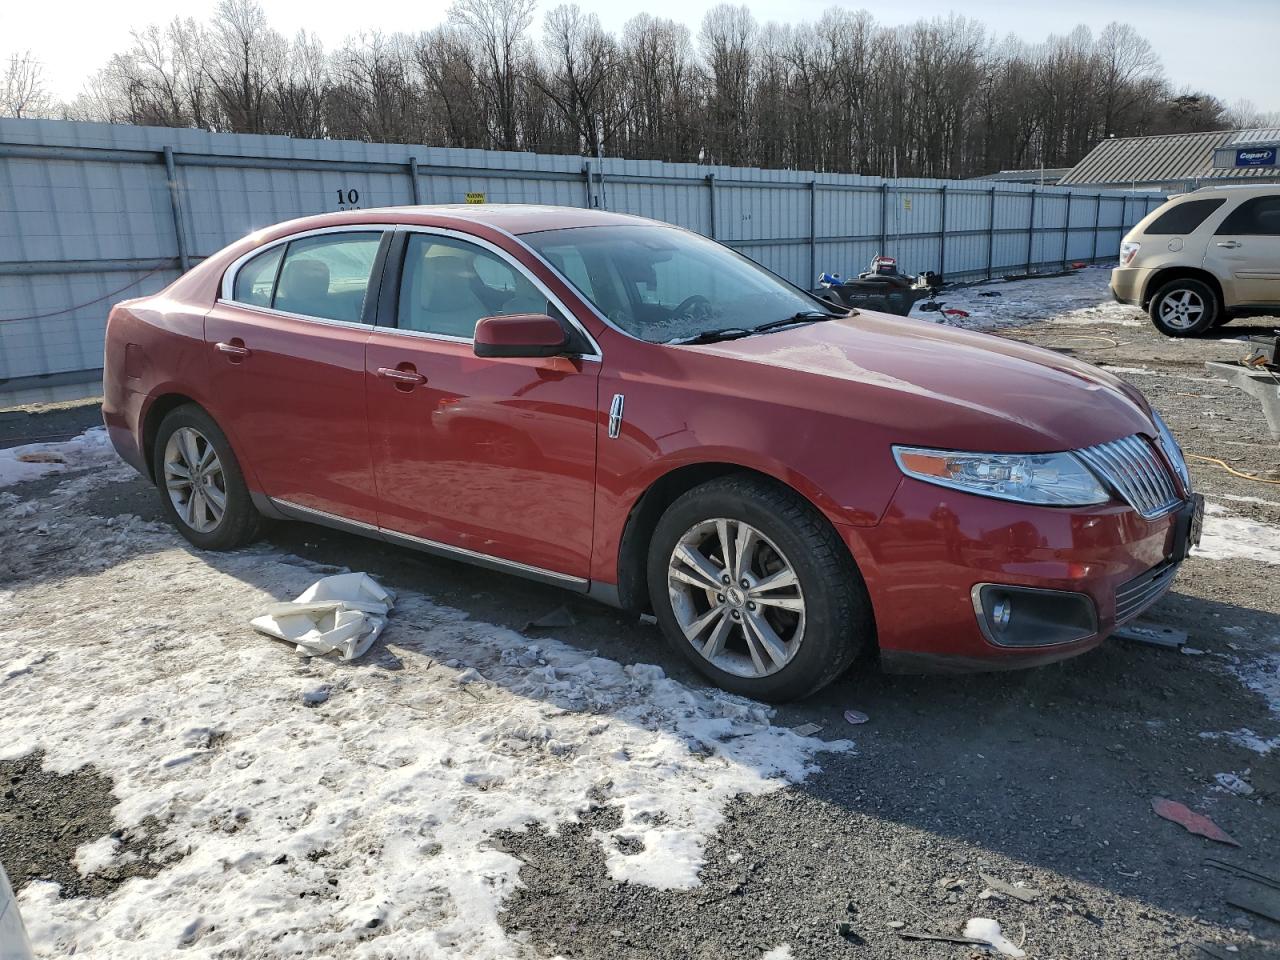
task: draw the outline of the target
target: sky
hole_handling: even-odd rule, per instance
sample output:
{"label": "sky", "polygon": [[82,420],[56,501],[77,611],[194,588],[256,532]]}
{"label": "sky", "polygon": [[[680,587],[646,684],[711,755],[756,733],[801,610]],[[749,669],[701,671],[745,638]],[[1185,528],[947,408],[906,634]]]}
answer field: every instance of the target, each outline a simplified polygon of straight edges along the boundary
{"label": "sky", "polygon": [[[855,9],[866,6],[883,24],[898,24],[955,12],[981,21],[997,36],[1012,33],[1034,42],[1082,23],[1097,32],[1114,19],[1130,23],[1153,43],[1174,86],[1205,90],[1230,104],[1245,97],[1263,111],[1280,111],[1280,88],[1271,75],[1275,48],[1280,39],[1280,4],[1273,0],[1232,0],[1209,7],[1200,0],[1127,0],[1076,0],[1047,3],[1041,0],[899,0],[890,7],[867,3],[839,4]],[[47,82],[56,97],[69,99],[79,92],[86,77],[112,54],[128,47],[130,29],[169,21],[177,12],[202,19],[216,6],[216,0],[129,0],[128,4],[65,0],[59,4],[11,1],[0,3],[0,57],[28,49],[44,64]],[[440,24],[449,5],[447,0],[391,0],[365,5],[342,0],[263,0],[269,21],[278,31],[290,36],[302,28],[317,33],[328,48],[338,46],[348,36],[371,30],[416,32]],[[694,29],[717,0],[647,0],[642,6],[598,0],[578,0],[580,7],[597,13],[606,27],[616,31],[638,11],[679,20]],[[754,0],[749,6],[759,21],[793,22],[817,19],[832,0]],[[540,0],[539,9],[545,11],[562,0]]]}

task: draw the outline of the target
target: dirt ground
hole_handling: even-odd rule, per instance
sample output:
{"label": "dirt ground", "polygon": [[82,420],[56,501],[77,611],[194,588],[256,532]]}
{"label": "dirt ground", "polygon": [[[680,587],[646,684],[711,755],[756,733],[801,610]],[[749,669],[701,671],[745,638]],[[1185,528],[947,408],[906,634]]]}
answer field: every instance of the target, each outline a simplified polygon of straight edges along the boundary
{"label": "dirt ground", "polygon": [[[539,828],[503,833],[494,843],[525,862],[501,920],[534,956],[590,958],[755,958],[786,944],[793,958],[950,958],[971,956],[970,946],[902,939],[902,929],[956,933],[970,916],[998,916],[1007,935],[1037,959],[1200,957],[1199,943],[1236,947],[1241,958],[1280,957],[1280,925],[1226,904],[1231,877],[1203,862],[1212,855],[1278,876],[1280,869],[1280,575],[1255,550],[1188,559],[1171,592],[1143,619],[1187,631],[1196,655],[1113,640],[1086,656],[1028,672],[964,677],[893,677],[863,666],[806,702],[778,709],[775,725],[819,724],[824,738],[852,738],[854,751],[821,755],[822,772],[780,791],[735,799],[709,845],[699,888],[665,891],[611,880],[593,831],[618,815],[606,803],[554,835]],[[1238,321],[1203,340],[1164,339],[1136,313],[1119,323],[1111,309],[1100,317],[1083,313],[1002,329],[1002,335],[1068,352],[1114,369],[1150,397],[1189,453],[1220,459],[1242,473],[1280,479],[1280,446],[1270,439],[1257,402],[1204,375],[1204,361],[1242,357],[1241,336],[1269,331],[1273,320]],[[624,663],[653,663],[692,687],[700,683],[663,644],[655,628],[561,591],[312,526],[278,523],[269,534],[272,546],[310,561],[367,571],[392,589],[420,589],[477,620],[518,629],[564,604],[577,622],[553,632],[560,640]],[[40,773],[38,757],[0,763],[0,853],[18,890],[33,879],[70,877],[69,862],[83,833],[109,830],[102,777],[90,767],[56,778]],[[1242,524],[1280,525],[1280,486],[1243,479],[1203,460],[1190,461],[1196,488]],[[0,414],[0,445],[71,435],[98,421],[96,406],[73,405]],[[98,487],[77,507],[88,516],[160,519],[155,492],[139,478]],[[1170,797],[1208,815],[1239,843],[1238,849],[1212,843],[1152,815],[1152,798]],[[1035,889],[1033,900],[978,898],[988,884],[981,874]],[[64,474],[8,488],[23,499],[38,500],[73,477]],[[67,896],[103,896],[128,877],[123,874],[65,888]],[[1238,797],[1215,783],[1222,772],[1246,778],[1253,794]],[[851,707],[869,714],[870,722],[855,729],[841,717]],[[11,570],[14,590],[32,572]]]}

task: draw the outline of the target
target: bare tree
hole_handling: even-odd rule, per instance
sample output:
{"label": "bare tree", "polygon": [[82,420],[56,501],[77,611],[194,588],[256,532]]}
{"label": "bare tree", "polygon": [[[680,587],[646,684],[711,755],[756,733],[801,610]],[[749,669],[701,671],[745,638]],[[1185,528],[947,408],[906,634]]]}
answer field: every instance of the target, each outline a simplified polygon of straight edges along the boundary
{"label": "bare tree", "polygon": [[537,85],[556,106],[568,124],[578,142],[578,149],[589,154],[611,137],[626,115],[618,99],[617,81],[622,59],[617,43],[601,26],[595,13],[586,14],[575,3],[555,7],[545,17],[543,46],[546,59],[546,73],[535,74]]}
{"label": "bare tree", "polygon": [[460,29],[460,35],[469,36],[478,47],[479,55],[474,62],[477,82],[485,98],[491,119],[494,144],[501,149],[513,150],[519,147],[518,100],[521,86],[522,62],[525,56],[526,33],[532,22],[536,0],[456,0],[449,12],[449,20]]}
{"label": "bare tree", "polygon": [[30,51],[11,55],[4,67],[3,79],[0,83],[0,116],[23,118],[45,117],[51,115],[54,109],[54,102],[44,85],[43,68],[40,62],[35,59]]}
{"label": "bare tree", "polygon": [[212,28],[214,47],[207,69],[214,95],[221,109],[224,124],[231,132],[250,133],[268,133],[269,90],[273,77],[280,73],[284,60],[285,44],[281,36],[268,26],[264,10],[256,0],[221,0],[213,17]]}

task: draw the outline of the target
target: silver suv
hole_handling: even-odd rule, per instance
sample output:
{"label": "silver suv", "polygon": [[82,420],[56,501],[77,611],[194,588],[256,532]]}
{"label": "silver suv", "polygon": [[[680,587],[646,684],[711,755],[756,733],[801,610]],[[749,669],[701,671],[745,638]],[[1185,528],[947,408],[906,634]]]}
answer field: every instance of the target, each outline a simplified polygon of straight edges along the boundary
{"label": "silver suv", "polygon": [[1242,314],[1271,312],[1280,306],[1280,184],[1259,185],[1206,187],[1189,194],[1175,196],[1141,220],[1125,237],[1121,245],[1119,265],[1112,271],[1110,288],[1116,300],[1146,309],[1155,327],[1168,336],[1181,337],[1199,335]]}

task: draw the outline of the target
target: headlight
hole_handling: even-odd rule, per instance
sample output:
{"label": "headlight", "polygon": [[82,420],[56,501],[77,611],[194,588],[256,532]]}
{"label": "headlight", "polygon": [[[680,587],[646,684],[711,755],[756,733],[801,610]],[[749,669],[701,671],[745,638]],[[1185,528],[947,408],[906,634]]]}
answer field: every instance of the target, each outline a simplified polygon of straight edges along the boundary
{"label": "headlight", "polygon": [[894,446],[893,452],[900,469],[907,475],[926,482],[984,496],[1025,503],[1058,506],[1081,506],[1109,502],[1110,495],[1090,469],[1071,453],[1022,454],[972,453]]}
{"label": "headlight", "polygon": [[1158,443],[1178,475],[1185,493],[1189,494],[1191,490],[1191,479],[1186,461],[1183,453],[1167,424],[1156,411],[1152,409],[1152,418],[1157,430]]}
{"label": "headlight", "polygon": [[1126,241],[1121,244],[1119,262],[1121,266],[1128,266],[1134,259],[1140,248],[1140,243],[1131,241]]}

